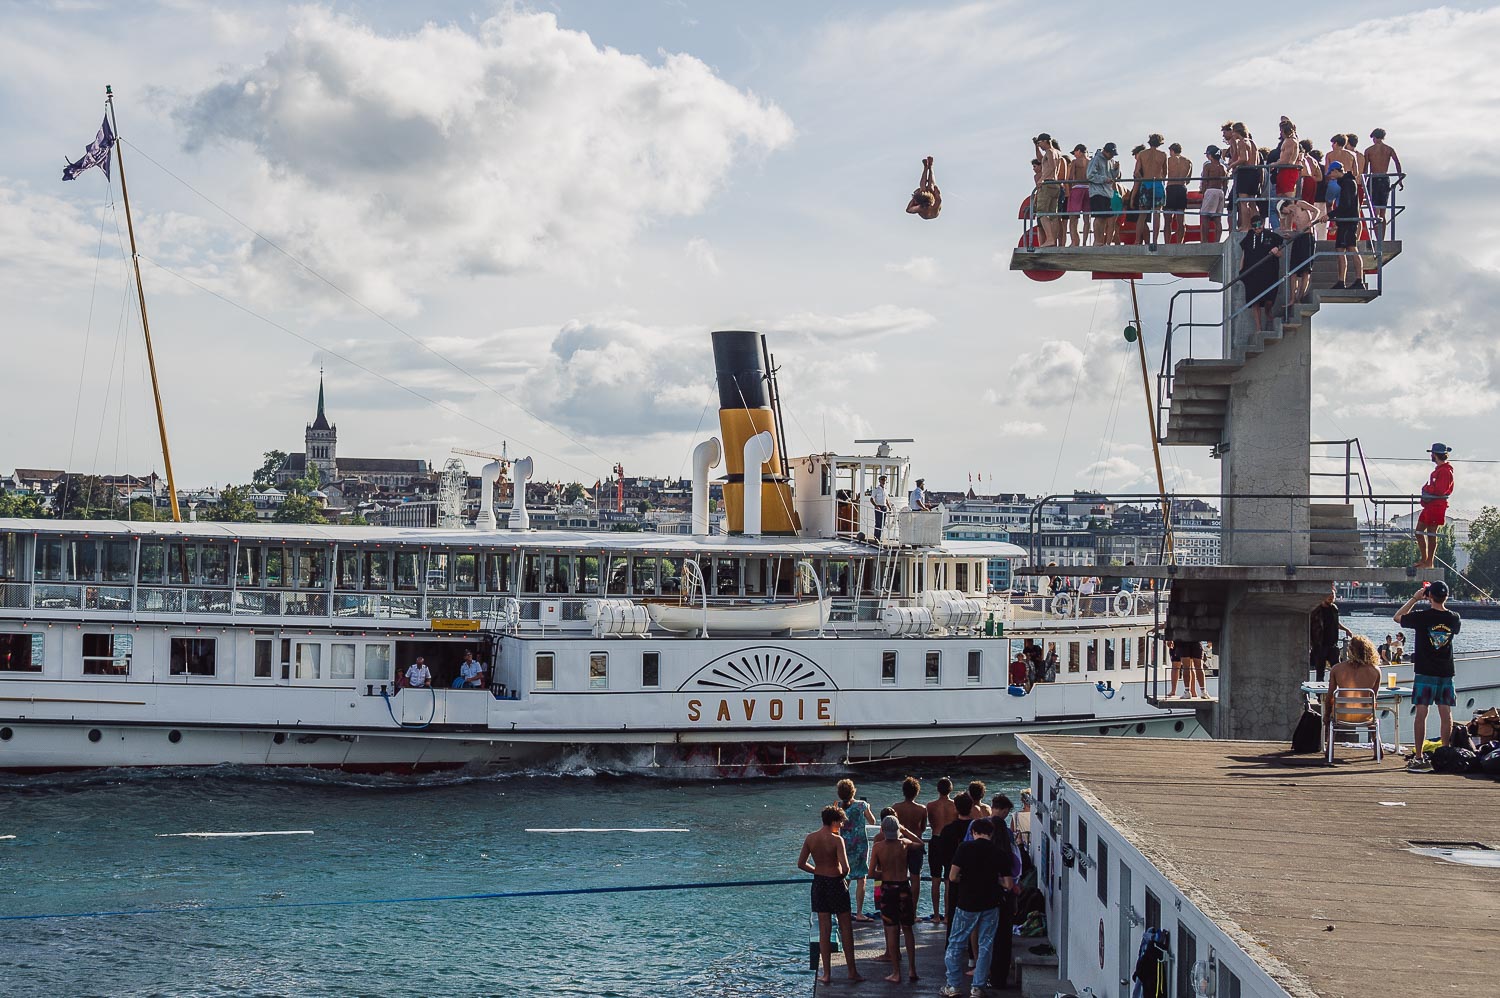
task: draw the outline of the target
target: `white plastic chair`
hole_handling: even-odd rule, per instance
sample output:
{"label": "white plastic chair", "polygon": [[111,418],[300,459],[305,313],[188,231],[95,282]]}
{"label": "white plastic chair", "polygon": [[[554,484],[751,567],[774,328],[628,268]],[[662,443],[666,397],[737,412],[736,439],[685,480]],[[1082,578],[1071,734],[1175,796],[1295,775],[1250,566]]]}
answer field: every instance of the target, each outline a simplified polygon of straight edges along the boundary
{"label": "white plastic chair", "polygon": [[1376,698],[1377,694],[1375,689],[1340,689],[1330,691],[1329,717],[1325,723],[1326,741],[1326,763],[1332,765],[1334,758],[1335,734],[1339,731],[1357,731],[1365,728],[1370,732],[1374,758],[1378,762],[1383,761],[1383,747],[1379,729]]}

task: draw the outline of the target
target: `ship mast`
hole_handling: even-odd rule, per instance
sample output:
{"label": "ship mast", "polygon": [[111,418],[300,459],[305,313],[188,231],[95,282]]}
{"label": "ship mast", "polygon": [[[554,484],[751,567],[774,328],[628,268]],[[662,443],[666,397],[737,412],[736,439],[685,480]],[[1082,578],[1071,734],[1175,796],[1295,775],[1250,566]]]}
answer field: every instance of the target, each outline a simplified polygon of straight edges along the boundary
{"label": "ship mast", "polygon": [[112,87],[106,85],[106,101],[115,137],[114,145],[120,177],[140,312],[167,482],[168,494],[173,522],[182,522],[173,473],[167,434],[145,300],[128,194],[120,135],[114,109]]}

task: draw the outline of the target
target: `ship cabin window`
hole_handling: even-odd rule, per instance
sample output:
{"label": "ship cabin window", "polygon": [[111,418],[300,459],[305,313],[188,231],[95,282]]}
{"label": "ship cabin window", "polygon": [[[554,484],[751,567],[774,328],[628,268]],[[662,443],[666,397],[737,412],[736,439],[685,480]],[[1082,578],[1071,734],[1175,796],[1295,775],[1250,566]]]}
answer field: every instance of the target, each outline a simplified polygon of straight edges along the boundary
{"label": "ship cabin window", "polygon": [[955,588],[961,592],[967,593],[970,587],[969,580],[969,564],[966,562],[958,562],[955,566]]}
{"label": "ship cabin window", "polygon": [[280,678],[284,681],[290,680],[290,674],[292,654],[291,647],[293,642],[289,639],[282,639],[280,642]]}
{"label": "ship cabin window", "polygon": [[589,657],[589,684],[591,689],[608,689],[608,654],[604,652],[592,652]]}
{"label": "ship cabin window", "polygon": [[652,689],[659,688],[660,684],[659,653],[654,651],[642,652],[642,662],[641,666],[642,674],[641,684],[643,688]]}
{"label": "ship cabin window", "polygon": [[896,596],[905,595],[904,582],[904,570],[902,565],[899,561],[892,571],[890,587],[890,593]]}
{"label": "ship cabin window", "polygon": [[577,591],[586,594],[598,594],[600,585],[600,558],[596,555],[583,555],[576,558],[577,572]]}
{"label": "ship cabin window", "polygon": [[174,637],[170,640],[170,661],[169,670],[171,675],[200,676],[213,677],[216,673],[216,640],[211,638],[198,638]]}
{"label": "ship cabin window", "polygon": [[1097,897],[1101,904],[1108,905],[1108,894],[1109,850],[1107,844],[1102,838],[1097,838],[1096,843],[1097,861]]}
{"label": "ship cabin window", "polygon": [[881,685],[895,685],[897,680],[898,653],[894,651],[883,651],[881,662]]}
{"label": "ship cabin window", "polygon": [[926,685],[939,685],[941,681],[941,652],[935,651],[929,651],[925,654],[924,675],[924,681]]}
{"label": "ship cabin window", "polygon": [[507,553],[490,552],[485,557],[485,591],[493,593],[512,593],[511,564],[511,555]]}
{"label": "ship cabin window", "polygon": [[287,559],[285,549],[278,547],[271,547],[266,550],[264,579],[266,587],[279,588],[287,586]]}
{"label": "ship cabin window", "polygon": [[1097,641],[1089,641],[1086,646],[1087,670],[1088,672],[1098,671],[1099,666]]}
{"label": "ship cabin window", "polygon": [[43,670],[43,636],[39,634],[0,633],[0,672],[17,672],[38,673]]}
{"label": "ship cabin window", "polygon": [[453,558],[453,588],[455,592],[466,593],[476,593],[479,588],[478,557],[471,553],[456,553]]}
{"label": "ship cabin window", "polygon": [[295,678],[299,680],[321,680],[322,676],[322,646],[320,642],[296,642],[295,669]]}
{"label": "ship cabin window", "polygon": [[[1078,833],[1076,847],[1076,854],[1081,857],[1086,855],[1088,851],[1088,826],[1081,816],[1078,821],[1077,829]],[[1087,869],[1085,864],[1080,861],[1075,864],[1081,878],[1087,880]]]}
{"label": "ship cabin window", "polygon": [[527,552],[521,556],[521,593],[534,594],[541,592],[542,572],[542,555]]}
{"label": "ship cabin window", "polygon": [[18,581],[22,578],[20,557],[21,549],[21,543],[17,535],[10,533],[0,534],[0,581]]}
{"label": "ship cabin window", "polygon": [[1148,657],[1147,638],[1143,636],[1137,639],[1137,660],[1144,668],[1147,663]]}
{"label": "ship cabin window", "polygon": [[732,558],[716,558],[715,562],[714,575],[714,591],[717,596],[735,596],[739,594],[740,580],[740,564],[738,559]]}
{"label": "ship cabin window", "polygon": [[1075,673],[1080,671],[1081,662],[1080,643],[1076,641],[1068,643],[1068,658],[1067,671],[1071,673]]}
{"label": "ship cabin window", "polygon": [[327,551],[319,548],[305,548],[296,548],[296,586],[300,589],[324,589],[327,577]]}
{"label": "ship cabin window", "polygon": [[356,648],[355,643],[335,642],[330,645],[329,680],[353,680],[355,674]]}
{"label": "ship cabin window", "polygon": [[629,590],[629,556],[622,556],[617,559],[611,555],[607,563],[606,577],[606,595],[627,595]]}
{"label": "ship cabin window", "polygon": [[337,552],[335,563],[335,588],[339,590],[358,590],[362,589],[359,572],[360,562],[359,551],[342,549]]}
{"label": "ship cabin window", "polygon": [[768,590],[767,577],[770,567],[765,559],[746,559],[743,577],[744,596],[765,596]]}
{"label": "ship cabin window", "polygon": [[367,644],[364,649],[364,677],[366,681],[383,683],[392,681],[392,650],[390,644]]}
{"label": "ship cabin window", "polygon": [[262,583],[261,549],[257,546],[240,544],[236,549],[236,574],[237,586],[243,588],[259,588]]}
{"label": "ship cabin window", "polygon": [[654,595],[658,592],[656,576],[657,566],[657,558],[633,558],[631,565],[631,592],[638,595]]}
{"label": "ship cabin window", "polygon": [[419,556],[417,552],[398,551],[394,555],[395,568],[394,573],[394,586],[396,591],[409,592],[416,592],[419,587]]}
{"label": "ship cabin window", "polygon": [[129,676],[133,645],[133,633],[84,633],[82,637],[82,670],[84,675],[99,676]]}
{"label": "ship cabin window", "polygon": [[554,655],[550,652],[536,653],[534,662],[535,670],[534,689],[554,689]]}
{"label": "ship cabin window", "polygon": [[1120,645],[1121,658],[1120,667],[1123,671],[1131,669],[1133,664],[1132,655],[1133,648],[1131,639],[1126,638],[1121,640]]}
{"label": "ship cabin window", "polygon": [[1114,671],[1116,667],[1116,659],[1115,648],[1116,642],[1112,639],[1108,639],[1104,641],[1104,669],[1107,671]]}
{"label": "ship cabin window", "polygon": [[198,569],[195,578],[195,584],[220,587],[228,585],[229,557],[229,546],[224,544],[204,544],[197,546]]}
{"label": "ship cabin window", "polygon": [[919,594],[924,591],[926,584],[926,569],[921,563],[912,565],[913,587],[913,595]]}
{"label": "ship cabin window", "polygon": [[109,540],[102,542],[102,559],[103,581],[114,583],[128,583],[131,577],[132,565],[132,543],[122,540]]}
{"label": "ship cabin window", "polygon": [[430,593],[435,592],[442,593],[448,591],[450,586],[450,555],[445,551],[432,551],[428,553],[425,583],[426,591]]}
{"label": "ship cabin window", "polygon": [[76,581],[98,581],[98,542],[92,539],[74,540],[69,543],[69,577]]}
{"label": "ship cabin window", "polygon": [[851,566],[849,560],[839,559],[828,561],[824,577],[825,596],[846,596],[850,594],[851,572]]}
{"label": "ship cabin window", "polygon": [[545,592],[549,594],[567,594],[573,591],[572,577],[573,565],[573,557],[568,555],[547,555],[544,560],[544,578]]}
{"label": "ship cabin window", "polygon": [[982,651],[974,648],[967,653],[967,682],[972,685],[981,683]]}
{"label": "ship cabin window", "polygon": [[253,679],[272,679],[274,675],[274,664],[275,644],[273,639],[265,638],[259,638],[255,640],[253,666]]}
{"label": "ship cabin window", "polygon": [[679,595],[682,590],[682,559],[666,557],[659,558],[660,571],[661,591],[664,595]]}

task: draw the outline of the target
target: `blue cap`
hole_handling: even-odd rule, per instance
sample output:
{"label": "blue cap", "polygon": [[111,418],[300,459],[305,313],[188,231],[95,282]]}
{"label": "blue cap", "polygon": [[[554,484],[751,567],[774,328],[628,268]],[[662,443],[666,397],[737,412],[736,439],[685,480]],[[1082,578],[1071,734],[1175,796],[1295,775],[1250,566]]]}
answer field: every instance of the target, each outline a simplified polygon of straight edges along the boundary
{"label": "blue cap", "polygon": [[1451,453],[1451,449],[1442,443],[1434,443],[1430,448],[1429,453],[1441,456],[1446,456]]}
{"label": "blue cap", "polygon": [[1336,161],[1329,165],[1327,172],[1331,173],[1336,170],[1342,171],[1346,168],[1342,164]]}

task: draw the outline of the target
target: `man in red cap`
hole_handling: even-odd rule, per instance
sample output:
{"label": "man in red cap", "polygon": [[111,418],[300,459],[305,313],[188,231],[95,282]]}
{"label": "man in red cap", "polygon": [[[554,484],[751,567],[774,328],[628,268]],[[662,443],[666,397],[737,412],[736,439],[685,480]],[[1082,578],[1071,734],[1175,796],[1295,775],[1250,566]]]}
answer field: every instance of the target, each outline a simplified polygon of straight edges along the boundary
{"label": "man in red cap", "polygon": [[1414,568],[1433,568],[1439,528],[1445,523],[1447,501],[1453,492],[1454,484],[1453,471],[1448,459],[1452,450],[1442,443],[1434,443],[1429,451],[1431,459],[1435,466],[1421,494],[1422,510],[1416,524],[1416,540],[1418,548],[1418,559]]}

